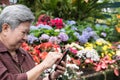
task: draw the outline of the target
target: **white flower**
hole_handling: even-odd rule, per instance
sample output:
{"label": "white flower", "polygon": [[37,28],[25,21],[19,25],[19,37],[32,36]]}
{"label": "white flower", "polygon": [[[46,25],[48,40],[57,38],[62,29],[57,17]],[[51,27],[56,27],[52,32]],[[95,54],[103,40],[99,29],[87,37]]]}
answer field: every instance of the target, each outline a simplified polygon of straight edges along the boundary
{"label": "white flower", "polygon": [[92,49],[86,49],[82,50],[79,50],[77,54],[77,55],[79,58],[83,58],[84,59],[89,58],[94,61],[99,61],[100,59],[100,58],[96,50]]}
{"label": "white flower", "polygon": [[69,67],[73,69],[77,69],[78,71],[79,67],[75,64],[67,64],[66,67]]}
{"label": "white flower", "polygon": [[60,29],[55,29],[54,31],[56,32],[60,32]]}
{"label": "white flower", "polygon": [[76,48],[82,50],[80,49],[84,49],[85,48],[81,46],[73,42],[74,43],[71,43],[72,48],[73,46],[76,47]]}

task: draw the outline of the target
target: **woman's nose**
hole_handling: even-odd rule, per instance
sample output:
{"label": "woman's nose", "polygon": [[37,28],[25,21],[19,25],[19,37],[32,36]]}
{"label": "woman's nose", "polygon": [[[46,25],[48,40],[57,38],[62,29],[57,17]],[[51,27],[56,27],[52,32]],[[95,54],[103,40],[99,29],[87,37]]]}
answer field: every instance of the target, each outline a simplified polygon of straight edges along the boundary
{"label": "woman's nose", "polygon": [[28,34],[25,34],[23,38],[25,40],[27,40],[28,36]]}

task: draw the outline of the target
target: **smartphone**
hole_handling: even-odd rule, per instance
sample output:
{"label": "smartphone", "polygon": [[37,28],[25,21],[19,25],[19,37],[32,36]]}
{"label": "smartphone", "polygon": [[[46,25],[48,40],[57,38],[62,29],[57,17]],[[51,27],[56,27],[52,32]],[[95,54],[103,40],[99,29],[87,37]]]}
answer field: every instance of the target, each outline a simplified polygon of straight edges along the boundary
{"label": "smartphone", "polygon": [[[61,61],[65,61],[66,59],[66,57],[69,52],[69,48],[68,48],[64,51],[63,56],[57,64],[60,65],[61,63]],[[55,72],[56,70],[58,68],[55,68]]]}

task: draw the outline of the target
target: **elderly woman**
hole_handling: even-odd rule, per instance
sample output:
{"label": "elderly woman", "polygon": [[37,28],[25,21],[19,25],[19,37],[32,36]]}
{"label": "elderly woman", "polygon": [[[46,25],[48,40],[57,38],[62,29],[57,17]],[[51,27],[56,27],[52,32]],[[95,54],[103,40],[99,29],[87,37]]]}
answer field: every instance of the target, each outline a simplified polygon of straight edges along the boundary
{"label": "elderly woman", "polygon": [[55,80],[57,77],[65,72],[65,67],[66,65],[64,61],[61,62],[61,65],[57,65],[57,70],[50,73],[50,75],[45,77],[46,78],[41,78],[40,76],[43,71],[53,66],[56,62],[59,59],[63,56],[61,53],[53,52],[49,52],[46,58],[39,64],[35,66],[35,63],[30,55],[21,48],[20,47],[23,42],[27,40],[27,36],[29,32],[30,26],[32,22],[34,19],[34,17],[30,9],[23,5],[10,5],[12,6],[8,6],[1,12],[0,17],[0,80]]}

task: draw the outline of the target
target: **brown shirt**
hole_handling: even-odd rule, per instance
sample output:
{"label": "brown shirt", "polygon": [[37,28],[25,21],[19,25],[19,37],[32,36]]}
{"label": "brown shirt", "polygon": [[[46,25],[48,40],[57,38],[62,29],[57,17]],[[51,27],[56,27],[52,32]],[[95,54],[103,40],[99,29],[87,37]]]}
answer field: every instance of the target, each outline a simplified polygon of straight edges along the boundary
{"label": "brown shirt", "polygon": [[18,57],[18,61],[17,61],[14,59],[12,57],[5,46],[0,42],[0,80],[27,80],[27,77],[26,72],[35,66],[35,64],[31,56],[21,48],[17,50],[16,51]]}

